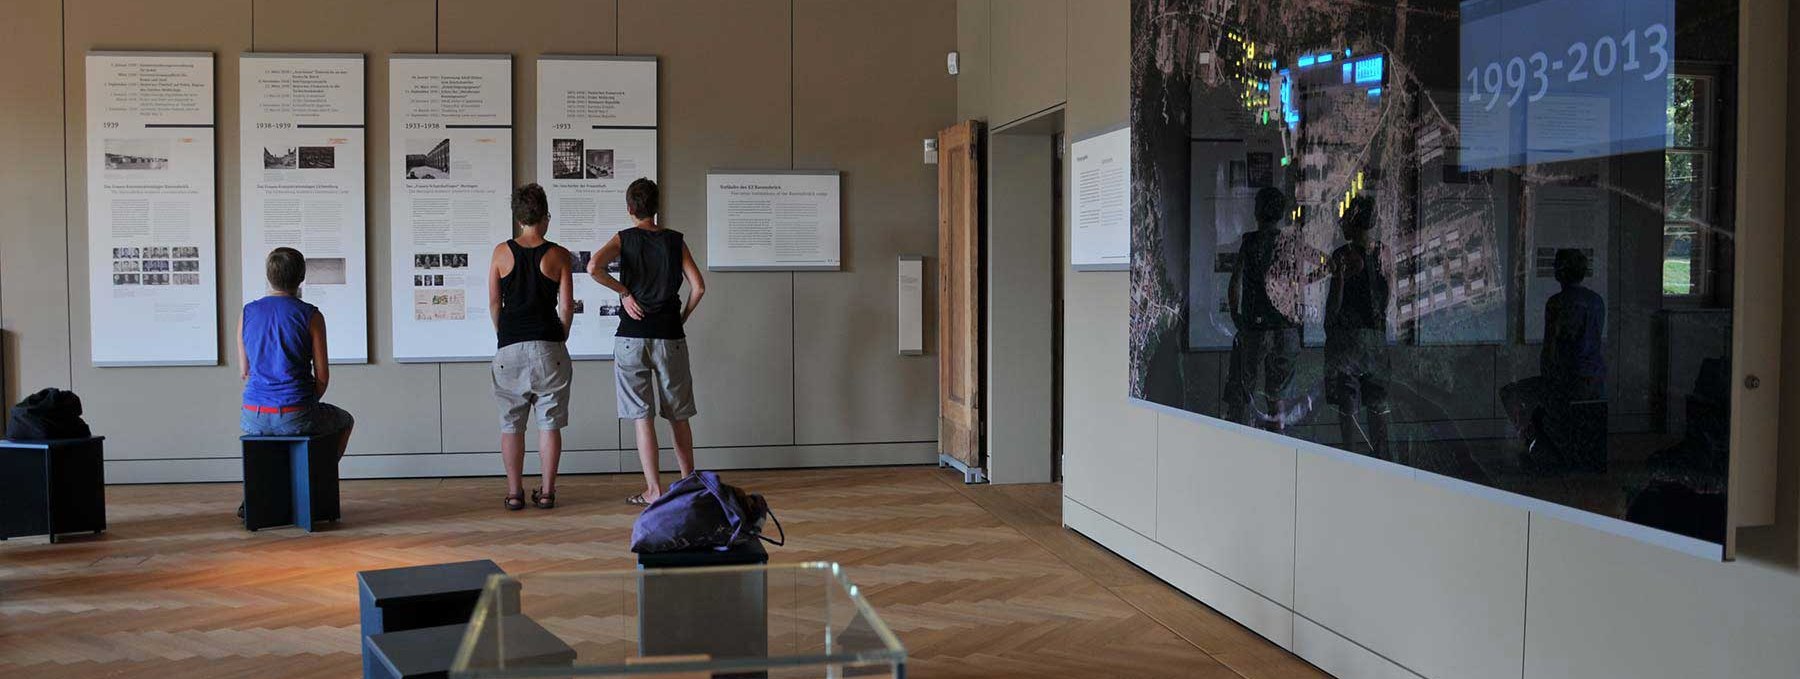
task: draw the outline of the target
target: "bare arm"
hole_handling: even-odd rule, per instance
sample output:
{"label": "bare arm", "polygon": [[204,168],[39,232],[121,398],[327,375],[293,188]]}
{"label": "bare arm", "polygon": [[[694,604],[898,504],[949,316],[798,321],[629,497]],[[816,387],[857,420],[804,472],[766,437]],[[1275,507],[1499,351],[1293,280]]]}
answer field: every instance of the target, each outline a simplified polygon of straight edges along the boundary
{"label": "bare arm", "polygon": [[587,273],[592,277],[594,281],[613,291],[622,297],[629,296],[629,290],[607,270],[609,265],[621,255],[621,245],[619,237],[616,233],[609,239],[591,259]]}
{"label": "bare arm", "polygon": [[628,288],[608,271],[609,264],[619,258],[622,248],[619,237],[616,233],[601,248],[590,261],[588,273],[598,283],[618,294],[625,312],[633,320],[641,320],[645,317],[642,308],[632,296]]}
{"label": "bare arm", "polygon": [[689,287],[689,294],[682,318],[684,323],[696,310],[705,291],[705,284],[702,274],[690,251],[684,243],[682,257],[682,268]]}
{"label": "bare arm", "polygon": [[510,254],[505,249],[505,245],[501,244],[496,246],[490,260],[490,265],[488,275],[488,304],[490,319],[497,333],[498,330],[498,318],[501,307],[500,279],[503,277],[500,271],[503,256],[510,258]]}
{"label": "bare arm", "polygon": [[248,380],[249,367],[243,334],[244,330],[244,323],[241,311],[238,324],[237,341],[237,348],[238,360],[240,368],[240,379],[244,381]]}
{"label": "bare arm", "polygon": [[309,332],[311,337],[313,370],[316,386],[316,395],[322,398],[327,389],[330,379],[329,355],[327,341],[326,324],[322,313],[315,311],[312,315],[309,322]]}
{"label": "bare arm", "polygon": [[558,312],[566,339],[572,329],[573,313],[573,277],[574,261],[573,254],[566,250],[560,248],[564,256],[564,262],[559,268],[559,291]]}

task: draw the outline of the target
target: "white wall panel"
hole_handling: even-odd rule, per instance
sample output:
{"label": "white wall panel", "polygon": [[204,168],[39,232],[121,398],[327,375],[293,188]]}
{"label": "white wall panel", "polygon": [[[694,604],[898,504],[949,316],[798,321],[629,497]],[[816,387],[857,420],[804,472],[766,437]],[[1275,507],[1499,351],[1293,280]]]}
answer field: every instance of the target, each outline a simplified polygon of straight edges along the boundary
{"label": "white wall panel", "polygon": [[1420,679],[1418,675],[1391,661],[1309,620],[1296,616],[1292,650],[1295,654],[1335,677],[1347,679]]}
{"label": "white wall panel", "polygon": [[1258,437],[1249,436],[1179,415],[1158,414],[1158,463],[1156,469],[1156,539],[1164,545],[1273,600],[1291,608],[1294,580],[1295,479],[1297,454],[1294,448]]}
{"label": "white wall panel", "polygon": [[1125,401],[1127,359],[1126,345],[1128,273],[1122,272],[1093,272],[1065,276],[1065,322],[1064,326],[1063,465],[1065,495],[1146,536],[1156,536],[1157,483],[1151,481],[1157,464],[1156,413]]}
{"label": "white wall panel", "polygon": [[1523,659],[1526,512],[1416,481],[1410,476],[1349,455],[1301,449],[1298,466],[1295,612],[1427,677],[1451,679],[1512,679],[1520,676]]}
{"label": "white wall panel", "polygon": [[1086,536],[1279,646],[1291,648],[1294,617],[1291,611],[1270,599],[1229,579],[1066,496],[1063,505],[1063,519],[1066,526]]}
{"label": "white wall panel", "polygon": [[1541,516],[1532,517],[1525,676],[1529,679],[1547,679],[1616,676],[1644,679],[1702,677],[1800,677],[1800,584],[1792,575],[1752,562],[1719,563]]}

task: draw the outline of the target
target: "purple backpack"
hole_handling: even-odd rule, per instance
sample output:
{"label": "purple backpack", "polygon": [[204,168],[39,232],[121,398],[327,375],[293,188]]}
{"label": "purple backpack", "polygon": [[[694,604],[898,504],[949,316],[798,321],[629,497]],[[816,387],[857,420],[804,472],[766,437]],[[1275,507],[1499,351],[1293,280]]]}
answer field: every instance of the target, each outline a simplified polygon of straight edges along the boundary
{"label": "purple backpack", "polygon": [[785,543],[785,535],[776,519],[775,524],[781,540],[771,539],[762,535],[764,520],[774,518],[763,497],[724,483],[713,472],[697,472],[672,484],[663,495],[645,509],[634,523],[631,548],[635,553],[654,553],[706,549],[722,551],[747,541],[760,539],[779,546]]}

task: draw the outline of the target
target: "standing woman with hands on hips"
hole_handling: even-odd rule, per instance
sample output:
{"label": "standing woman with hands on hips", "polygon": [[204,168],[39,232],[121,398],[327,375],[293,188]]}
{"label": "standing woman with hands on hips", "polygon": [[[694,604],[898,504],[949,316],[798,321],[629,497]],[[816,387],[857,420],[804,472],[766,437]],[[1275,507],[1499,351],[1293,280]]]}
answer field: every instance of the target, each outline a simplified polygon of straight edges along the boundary
{"label": "standing woman with hands on hips", "polygon": [[[696,413],[684,326],[704,294],[705,283],[681,232],[667,228],[658,222],[659,192],[656,182],[642,177],[627,187],[627,208],[635,222],[605,243],[591,260],[588,272],[595,281],[620,295],[624,313],[615,338],[615,374],[619,418],[634,421],[637,445],[647,488],[626,501],[644,507],[662,495],[658,472],[658,445],[653,416],[659,414],[670,422],[679,467],[683,478],[694,473],[693,440],[690,420]],[[621,280],[608,273],[608,264],[619,259]],[[684,306],[679,294],[684,278],[690,290]]]}

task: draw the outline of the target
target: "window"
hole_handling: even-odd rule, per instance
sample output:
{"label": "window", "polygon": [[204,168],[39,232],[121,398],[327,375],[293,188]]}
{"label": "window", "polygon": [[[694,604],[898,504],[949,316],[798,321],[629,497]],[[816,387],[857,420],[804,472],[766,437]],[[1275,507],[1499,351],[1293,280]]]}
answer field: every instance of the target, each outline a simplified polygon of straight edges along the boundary
{"label": "window", "polygon": [[1662,287],[1664,298],[1700,302],[1711,292],[1714,209],[1713,175],[1719,153],[1713,102],[1715,98],[1716,75],[1679,68],[1670,80],[1668,104],[1668,132],[1665,156],[1665,176]]}

